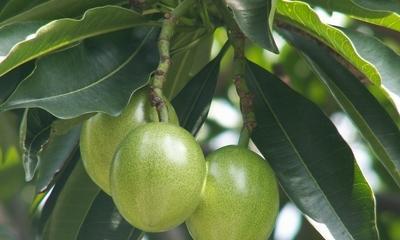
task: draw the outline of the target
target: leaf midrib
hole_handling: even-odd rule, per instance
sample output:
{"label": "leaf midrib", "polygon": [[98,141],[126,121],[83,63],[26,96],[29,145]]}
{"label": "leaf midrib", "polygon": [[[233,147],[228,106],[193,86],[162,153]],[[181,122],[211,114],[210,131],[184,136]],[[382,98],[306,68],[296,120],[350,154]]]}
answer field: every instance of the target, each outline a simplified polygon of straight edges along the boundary
{"label": "leaf midrib", "polygon": [[[11,67],[9,66],[4,69],[2,74],[0,71],[0,76],[2,76],[14,68],[19,66],[48,52],[50,52],[69,44],[80,40],[116,31],[125,29],[139,25],[144,26],[159,26],[159,24],[155,22],[145,22],[137,23],[133,22],[129,24],[122,24],[114,27],[96,31],[89,34],[85,34],[74,37],[67,40],[64,40],[56,44],[51,47],[43,49],[42,50],[19,62],[17,66]],[[97,10],[112,9],[126,9],[118,7],[104,6],[106,7],[99,7],[88,10],[80,19],[75,19],[67,18],[53,21],[41,27],[34,33],[36,36],[35,38],[19,42],[11,48],[9,52],[1,62],[0,60],[0,68],[4,62],[8,61],[9,57],[15,55],[10,55],[20,48],[22,48],[41,37],[44,30],[50,26],[54,28],[60,25],[68,24],[71,25],[81,22],[81,23],[88,19],[89,14],[96,13]]]}
{"label": "leaf midrib", "polygon": [[[314,178],[313,178],[310,170],[305,163],[302,158],[301,155],[297,149],[286,131],[283,126],[280,122],[279,119],[274,110],[270,104],[267,98],[264,94],[259,84],[255,79],[256,79],[252,72],[250,71],[252,75],[253,79],[253,81],[257,87],[262,96],[263,99],[267,106],[270,110],[273,116],[273,117],[278,124],[281,130],[284,134],[290,145],[291,145],[307,173],[309,174],[310,178],[317,188],[323,193],[325,193],[324,192],[321,187]],[[351,233],[348,230],[341,219],[337,214],[334,207],[332,205],[328,198],[327,198],[325,194],[321,194],[328,204],[329,207],[333,213],[334,216],[338,219],[340,224],[343,228],[350,238],[350,239],[355,240]]]}
{"label": "leaf midrib", "polygon": [[198,101],[200,97],[203,94],[201,94],[205,87],[207,85],[211,78],[210,75],[213,74],[213,73],[218,66],[214,66],[217,64],[214,64],[214,65],[210,71],[209,71],[207,75],[206,80],[202,81],[202,84],[199,90],[195,96],[194,103],[189,106],[189,113],[191,114],[187,114],[183,122],[186,124],[190,117],[192,112],[194,111],[195,107],[196,106],[198,105]]}
{"label": "leaf midrib", "polygon": [[[322,79],[327,79],[326,83],[331,91],[335,91],[330,88],[334,88],[338,91],[342,98],[344,98],[345,104],[349,105],[352,109],[354,113],[356,118],[360,121],[363,127],[367,130],[368,134],[378,146],[380,148],[379,153],[374,150],[376,155],[380,158],[384,158],[385,163],[392,165],[395,169],[395,174],[390,168],[389,172],[392,176],[397,184],[400,186],[400,176],[397,170],[397,166],[389,159],[391,159],[386,147],[382,144],[380,139],[370,127],[368,123],[362,116],[362,115],[350,100],[344,92],[339,88],[335,82],[326,77],[321,76],[320,72],[317,68],[314,63],[309,64],[314,70],[314,71],[318,73]],[[336,99],[342,107],[347,113],[348,110],[343,105],[336,95],[337,94],[333,94]],[[370,139],[365,135],[364,131],[359,131],[365,138]],[[371,148],[375,149],[372,144],[370,144]],[[306,56],[305,59],[309,59]],[[312,61],[311,59],[307,61]],[[384,156],[381,156],[382,153]],[[383,153],[382,152],[383,149]]]}
{"label": "leaf midrib", "polygon": [[[73,91],[57,95],[47,97],[39,98],[33,99],[35,100],[17,101],[16,103],[9,105],[7,101],[0,105],[0,110],[2,107],[5,111],[8,107],[12,106],[16,106],[27,103],[39,102],[47,100],[54,99],[67,96],[70,95],[84,91],[87,89],[99,84],[109,79],[109,77],[113,75],[119,71],[129,63],[136,55],[142,48],[146,41],[152,33],[152,29],[140,44],[135,50],[125,61],[112,71],[107,74],[96,81],[82,88],[77,89]],[[34,70],[31,74],[26,77],[23,81],[27,80],[30,76],[34,74]],[[14,92],[18,92],[20,84],[16,89]],[[10,98],[12,97],[11,95]]]}

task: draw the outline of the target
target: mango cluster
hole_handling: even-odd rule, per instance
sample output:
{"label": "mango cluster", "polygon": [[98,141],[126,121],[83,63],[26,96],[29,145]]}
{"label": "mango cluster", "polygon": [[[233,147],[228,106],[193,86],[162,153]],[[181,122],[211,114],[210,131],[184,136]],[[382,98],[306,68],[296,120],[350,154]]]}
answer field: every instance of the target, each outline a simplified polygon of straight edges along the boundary
{"label": "mango cluster", "polygon": [[133,94],[129,104],[117,118],[99,112],[85,122],[81,134],[80,148],[83,162],[88,175],[103,191],[111,195],[117,208],[123,217],[132,225],[146,232],[161,232],[169,230],[185,222],[194,240],[264,240],[271,234],[279,206],[279,197],[277,184],[273,171],[265,160],[255,153],[245,148],[237,146],[226,146],[212,153],[205,159],[203,152],[193,136],[179,125],[177,116],[171,104],[165,99],[165,106],[168,112],[169,123],[153,121],[159,116],[156,110],[151,104],[149,88],[144,87]]}

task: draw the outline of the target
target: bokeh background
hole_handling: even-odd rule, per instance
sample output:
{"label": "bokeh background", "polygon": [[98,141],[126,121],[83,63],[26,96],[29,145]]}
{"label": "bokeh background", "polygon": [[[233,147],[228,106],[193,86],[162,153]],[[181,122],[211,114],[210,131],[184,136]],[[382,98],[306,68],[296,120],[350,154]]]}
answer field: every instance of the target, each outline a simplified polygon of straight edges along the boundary
{"label": "bokeh background", "polygon": [[[276,33],[275,36],[281,53],[276,55],[249,44],[246,50],[247,57],[273,72],[289,85],[319,106],[337,127],[341,134],[350,145],[363,172],[374,192],[377,204],[377,218],[382,239],[400,239],[400,195],[397,188],[367,146],[348,117],[342,112],[320,80],[313,74],[295,49],[285,43]],[[30,212],[30,207],[34,197],[35,187],[24,181],[24,175],[21,160],[21,152],[18,133],[22,111],[0,113],[0,240],[27,240],[34,239],[32,224],[34,220]],[[237,143],[242,122],[238,106],[238,98],[231,80],[231,62],[233,54],[230,50],[222,62],[220,77],[214,99],[212,103],[208,118],[197,137],[206,154],[223,146]],[[281,196],[281,208],[275,229],[270,239],[279,240],[312,240],[323,239],[320,235],[299,211],[286,197],[282,191]],[[370,26],[347,18],[343,15],[338,13],[329,14],[320,9],[316,10],[324,22],[338,26],[345,26],[374,36],[383,41],[398,53],[400,52],[400,34],[374,26]],[[184,225],[167,233],[145,235],[143,239],[150,240],[182,240],[191,239]],[[226,39],[224,31],[220,29],[216,32],[211,56],[215,55]],[[325,231],[324,226],[317,223],[312,223],[321,231]],[[395,98],[396,104],[400,104],[400,100]],[[253,147],[254,152],[258,150]]]}

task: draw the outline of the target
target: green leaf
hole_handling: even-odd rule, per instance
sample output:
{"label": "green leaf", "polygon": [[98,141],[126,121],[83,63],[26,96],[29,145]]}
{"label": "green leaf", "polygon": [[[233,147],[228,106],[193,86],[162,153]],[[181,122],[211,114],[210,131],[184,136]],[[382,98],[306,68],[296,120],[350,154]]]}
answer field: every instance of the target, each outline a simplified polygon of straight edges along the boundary
{"label": "green leaf", "polygon": [[[12,25],[0,28],[0,62],[13,46],[19,42],[25,40],[27,36],[34,33],[38,28],[44,24],[43,22],[26,22]],[[29,62],[0,77],[0,103],[2,103],[15,89],[18,84],[33,70],[34,64]]]}
{"label": "green leaf", "polygon": [[28,22],[18,23],[0,28],[0,62],[10,51],[12,47],[13,47],[18,43],[27,39],[27,37],[35,33],[39,28],[47,23],[48,22],[42,21],[38,21],[40,22]]}
{"label": "green leaf", "polygon": [[33,0],[29,1],[23,0],[3,0],[3,5],[0,4],[0,22],[10,17],[17,15],[17,14],[30,9],[35,6],[44,2],[49,1],[47,0]]}
{"label": "green leaf", "polygon": [[86,114],[75,118],[67,119],[59,119],[53,122],[52,125],[52,134],[59,135],[63,135],[67,133],[72,129],[84,122],[86,120],[96,114]]}
{"label": "green leaf", "polygon": [[100,192],[97,196],[92,205],[86,216],[84,221],[81,226],[77,240],[97,240],[101,239],[114,240],[125,240],[138,239],[138,237],[142,235],[142,231],[138,229],[133,228],[129,223],[125,221],[119,213],[115,206],[111,197],[104,192]]}
{"label": "green leaf", "polygon": [[32,72],[34,68],[34,63],[32,62],[28,62],[4,75],[0,78],[0,104],[2,104],[11,94],[16,88],[18,84]]}
{"label": "green leaf", "polygon": [[94,239],[108,239],[110,240],[135,239],[143,233],[140,230],[132,228],[122,217],[118,212],[110,197],[106,194],[100,191],[98,187],[91,181],[85,170],[81,161],[78,161],[71,175],[69,176],[58,197],[53,200],[54,207],[48,220],[44,230],[44,240],[51,240],[55,239],[62,240],[78,240],[83,239],[87,240]]}
{"label": "green leaf", "polygon": [[172,103],[175,109],[179,119],[180,125],[193,134],[195,136],[206,119],[209,111],[210,106],[215,90],[218,78],[219,69],[221,60],[224,55],[225,51],[224,49],[220,51],[217,57],[205,66],[179,93],[173,100]]}
{"label": "green leaf", "polygon": [[199,29],[192,31],[179,33],[174,36],[171,46],[172,57],[171,62],[172,62],[163,91],[165,96],[169,99],[173,99],[182,89],[187,83],[191,79],[206,65],[209,61],[213,39],[213,33],[204,29]]}
{"label": "green leaf", "polygon": [[11,0],[0,10],[0,26],[2,26],[22,22],[40,20],[50,20],[69,17],[76,17],[81,15],[88,9],[111,4],[119,4],[127,2],[123,0],[50,0],[33,0],[29,1],[23,0]]}
{"label": "green leaf", "polygon": [[51,190],[37,195],[35,200],[43,195],[47,197],[37,205],[43,204],[43,208],[41,209],[37,207],[31,206],[31,213],[34,214],[39,209],[41,210],[37,225],[38,233],[42,236],[38,239],[43,239],[42,235],[44,234],[44,229],[48,220],[51,216],[60,194],[64,188],[65,184],[69,178],[75,167],[80,160],[80,155],[79,151],[75,151],[70,160],[66,163],[65,167],[55,177],[55,185]]}
{"label": "green leaf", "polygon": [[380,75],[382,80],[381,85],[392,93],[399,97],[400,97],[400,83],[399,79],[400,73],[400,56],[390,48],[386,46],[383,42],[374,37],[366,35],[365,34],[347,29],[341,29],[351,40],[358,53],[365,59],[376,67]]}
{"label": "green leaf", "polygon": [[[285,85],[282,81],[255,64],[248,62],[246,73],[246,80],[251,91],[254,95],[254,107],[257,123],[256,129],[253,131],[252,138],[257,147],[270,163],[278,177],[280,184],[288,196],[299,208],[306,215],[315,221],[323,224],[327,227],[334,238],[344,240],[348,239],[355,240],[378,239],[375,215],[375,205],[373,195],[356,162],[350,148],[342,138],[334,126],[318,107]],[[325,238],[329,237],[324,232],[320,232]]]}
{"label": "green leaf", "polygon": [[46,110],[59,118],[73,118],[91,112],[103,112],[113,115],[118,115],[128,102],[132,92],[146,84],[150,73],[155,69],[158,59],[158,54],[156,46],[156,31],[152,29],[141,28],[134,30],[126,30],[85,40],[77,46],[45,57],[37,61],[37,65],[34,72],[21,82],[14,93],[0,107],[1,111],[19,108],[38,107]]}
{"label": "green leaf", "polygon": [[[56,120],[56,118],[48,113],[40,109],[26,109],[22,121],[20,131],[20,136],[23,153],[23,164],[25,169],[27,181],[31,181],[36,174],[35,182],[36,192],[42,192],[47,190],[49,186],[52,186],[56,174],[58,174],[75,152],[78,144],[80,133],[80,126],[77,124],[84,120],[80,118],[68,120]],[[76,125],[66,124],[69,128],[65,128],[63,124],[65,121],[70,122],[75,120]]]}
{"label": "green leaf", "polygon": [[28,39],[18,43],[11,50],[0,63],[0,76],[1,76],[18,66],[30,60],[37,58],[55,50],[81,40],[98,35],[142,25],[154,25],[154,23],[148,21],[142,16],[128,9],[115,6],[106,6],[88,10],[81,19],[63,19],[53,21],[41,27]]}
{"label": "green leaf", "polygon": [[63,187],[58,197],[54,207],[45,227],[43,239],[46,240],[73,240],[77,239],[80,229],[92,205],[101,190],[94,184],[86,173],[86,172],[81,161],[79,161]]}
{"label": "green leaf", "polygon": [[343,32],[336,28],[326,24],[322,23],[318,16],[306,3],[295,1],[280,0],[277,5],[277,13],[278,25],[279,27],[296,31],[301,31],[317,39],[331,48],[350,63],[368,78],[370,81],[379,86],[381,78],[375,66],[370,63],[360,56],[347,36]]}
{"label": "green leaf", "polygon": [[[386,168],[398,185],[400,186],[400,130],[385,110],[374,97],[356,77],[332,57],[327,50],[317,45],[305,38],[297,34],[283,31],[285,37],[289,39],[293,45],[302,50],[307,55],[306,59],[313,69],[330,90],[342,107],[352,119],[365,139],[373,150],[378,158]],[[384,59],[384,53],[380,56]],[[375,52],[380,50],[375,48]]]}
{"label": "green leaf", "polygon": [[394,0],[382,0],[378,1],[374,0],[351,0],[356,4],[357,4],[362,7],[365,8],[376,11],[384,11],[400,13],[400,5],[398,1]]}
{"label": "green leaf", "polygon": [[224,0],[228,6],[232,11],[235,19],[240,28],[247,37],[252,41],[259,44],[262,47],[275,53],[279,52],[272,35],[272,24],[276,7],[276,0],[254,0],[250,1],[246,0]]}
{"label": "green leaf", "polygon": [[[63,134],[59,134],[53,133],[53,136],[49,136],[49,140],[45,147],[38,155],[39,160],[37,172],[37,178],[35,182],[36,192],[43,192],[47,190],[54,185],[55,177],[66,165],[73,156],[77,148],[79,140],[80,134],[80,125]],[[54,131],[54,121],[52,124],[52,131]]]}
{"label": "green leaf", "polygon": [[400,5],[398,2],[390,0],[381,0],[379,1],[373,0],[310,0],[302,0],[308,3],[322,7],[331,11],[336,11],[344,13],[356,19],[387,28],[397,31],[400,31]]}
{"label": "green leaf", "polygon": [[23,164],[25,171],[25,175],[26,181],[31,181],[34,176],[39,164],[39,159],[38,155],[45,147],[48,142],[50,134],[51,124],[55,119],[55,117],[42,110],[38,109],[26,109],[23,116],[20,129],[21,148],[23,152],[22,156],[23,160]]}

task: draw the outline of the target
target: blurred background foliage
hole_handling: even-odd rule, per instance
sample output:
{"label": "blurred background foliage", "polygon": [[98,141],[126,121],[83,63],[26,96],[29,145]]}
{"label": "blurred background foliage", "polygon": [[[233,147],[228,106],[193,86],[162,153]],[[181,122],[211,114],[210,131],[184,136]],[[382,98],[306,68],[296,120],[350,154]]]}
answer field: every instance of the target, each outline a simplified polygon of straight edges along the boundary
{"label": "blurred background foliage", "polygon": [[[400,239],[400,195],[396,186],[381,165],[370,151],[352,123],[341,110],[329,94],[327,89],[308,67],[296,50],[284,42],[276,33],[275,35],[280,51],[278,56],[248,43],[246,54],[249,59],[272,71],[286,83],[321,107],[326,115],[330,116],[332,120],[351,147],[363,172],[374,191],[377,202],[377,216],[381,239]],[[34,199],[34,187],[24,181],[24,175],[21,161],[18,132],[22,115],[21,111],[0,113],[0,240],[30,240],[34,236],[31,224],[36,217],[30,215],[29,211]],[[219,81],[207,120],[197,136],[206,154],[225,145],[233,144],[237,142],[241,125],[241,118],[238,106],[238,98],[230,76],[233,51],[229,51],[222,61]],[[281,197],[281,209],[274,232],[270,239],[283,240],[295,239],[300,240],[312,240],[323,239],[282,192]],[[355,20],[351,20],[338,13],[327,13],[317,9],[320,16],[325,22],[358,30],[376,37],[383,41],[398,53],[400,53],[400,34],[380,27],[363,24]],[[143,239],[152,240],[180,240],[191,239],[184,225],[166,233],[152,234],[146,234]],[[226,39],[225,32],[220,29],[215,32],[212,54],[213,57]]]}

